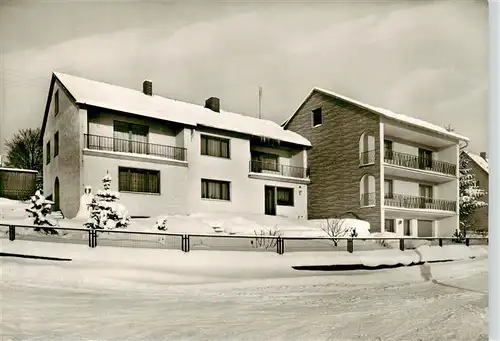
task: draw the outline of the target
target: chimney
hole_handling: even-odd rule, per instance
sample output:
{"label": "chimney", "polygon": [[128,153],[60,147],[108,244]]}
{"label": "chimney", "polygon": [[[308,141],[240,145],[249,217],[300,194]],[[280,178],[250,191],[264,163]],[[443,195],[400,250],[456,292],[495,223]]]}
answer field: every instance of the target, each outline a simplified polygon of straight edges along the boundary
{"label": "chimney", "polygon": [[480,155],[485,161],[487,157],[486,155],[486,152],[481,152]]}
{"label": "chimney", "polygon": [[152,82],[149,80],[144,80],[143,85],[143,93],[147,95],[152,96]]}
{"label": "chimney", "polygon": [[207,108],[215,112],[220,112],[220,102],[219,98],[215,97],[209,97],[205,102],[205,108]]}

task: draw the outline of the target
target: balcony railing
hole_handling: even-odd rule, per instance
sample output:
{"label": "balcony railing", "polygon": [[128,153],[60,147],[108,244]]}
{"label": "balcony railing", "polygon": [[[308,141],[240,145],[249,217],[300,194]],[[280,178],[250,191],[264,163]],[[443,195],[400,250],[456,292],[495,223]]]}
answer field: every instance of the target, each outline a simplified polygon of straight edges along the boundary
{"label": "balcony railing", "polygon": [[427,170],[449,175],[456,175],[456,165],[449,163],[432,159],[427,157],[421,157],[414,155],[391,151],[392,150],[384,150],[384,162],[400,166],[416,169]]}
{"label": "balcony railing", "polygon": [[376,197],[375,193],[365,193],[360,195],[360,206],[364,207],[367,206],[375,206],[376,202]]}
{"label": "balcony railing", "polygon": [[250,172],[257,173],[278,174],[286,177],[301,178],[307,178],[309,175],[309,169],[307,168],[285,165],[281,165],[278,163],[274,162],[254,161],[250,161]]}
{"label": "balcony railing", "polygon": [[184,148],[148,143],[124,139],[88,134],[84,134],[84,138],[85,148],[106,151],[131,153],[156,156],[171,159],[182,161],[186,161],[187,150]]}
{"label": "balcony railing", "polygon": [[385,206],[414,209],[437,210],[456,212],[457,202],[455,201],[429,198],[425,197],[413,196],[397,194],[386,194],[384,200]]}
{"label": "balcony railing", "polygon": [[375,162],[376,155],[375,150],[370,150],[372,151],[361,152],[360,155],[360,165],[364,165],[376,163]]}

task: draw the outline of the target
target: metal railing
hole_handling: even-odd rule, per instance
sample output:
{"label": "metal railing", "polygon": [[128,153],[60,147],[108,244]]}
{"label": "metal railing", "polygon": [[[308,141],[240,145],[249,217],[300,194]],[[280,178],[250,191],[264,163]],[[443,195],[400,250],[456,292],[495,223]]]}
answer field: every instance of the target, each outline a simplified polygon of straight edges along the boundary
{"label": "metal railing", "polygon": [[360,206],[374,206],[376,203],[376,193],[365,193],[360,195]]}
{"label": "metal railing", "polygon": [[157,232],[146,232],[118,230],[108,230],[77,228],[49,227],[58,234],[35,232],[40,226],[24,225],[0,224],[0,238],[7,238],[11,241],[18,240],[80,244],[86,244],[92,248],[100,246],[138,248],[179,250],[186,252],[201,250],[234,251],[259,251],[276,252],[282,255],[287,249],[287,252],[342,251],[351,253],[355,250],[364,251],[386,249],[388,243],[399,243],[399,250],[414,249],[420,243],[427,241],[431,245],[439,245],[463,243],[467,246],[474,245],[488,245],[489,237],[465,237],[459,240],[455,237],[395,237],[391,238],[379,237],[358,238],[338,237],[293,237],[249,235],[188,234]]}
{"label": "metal railing", "polygon": [[84,134],[84,138],[85,148],[97,150],[119,152],[131,153],[149,155],[172,159],[182,161],[187,161],[187,152],[186,148],[156,144],[117,138],[88,134]]}
{"label": "metal railing", "polygon": [[384,200],[385,206],[406,208],[415,209],[423,209],[438,210],[456,212],[457,205],[456,201],[428,198],[427,197],[413,196],[397,194],[386,194]]}
{"label": "metal railing", "polygon": [[376,155],[376,154],[375,150],[371,150],[369,151],[361,152],[360,155],[360,165],[364,165],[371,164],[375,163]]}
{"label": "metal railing", "polygon": [[434,160],[431,158],[418,156],[404,153],[396,152],[386,149],[384,152],[384,162],[390,164],[409,168],[432,171],[448,175],[456,175],[457,166],[454,164],[442,161]]}
{"label": "metal railing", "polygon": [[280,165],[279,163],[273,162],[258,161],[252,160],[250,163],[250,172],[257,173],[264,173],[277,174],[288,177],[299,178],[307,178],[309,175],[309,169],[307,168],[285,165]]}

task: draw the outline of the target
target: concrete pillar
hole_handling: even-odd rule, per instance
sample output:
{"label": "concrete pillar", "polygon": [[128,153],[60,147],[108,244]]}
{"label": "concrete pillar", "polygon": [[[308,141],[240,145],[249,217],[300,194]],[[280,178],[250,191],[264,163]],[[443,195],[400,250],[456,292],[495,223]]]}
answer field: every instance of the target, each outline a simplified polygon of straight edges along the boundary
{"label": "concrete pillar", "polygon": [[435,220],[433,221],[432,222],[432,236],[435,237],[439,236],[438,222],[439,221]]}
{"label": "concrete pillar", "polygon": [[413,237],[417,237],[418,235],[418,220],[416,219],[411,219],[410,226],[411,232],[411,236]]}

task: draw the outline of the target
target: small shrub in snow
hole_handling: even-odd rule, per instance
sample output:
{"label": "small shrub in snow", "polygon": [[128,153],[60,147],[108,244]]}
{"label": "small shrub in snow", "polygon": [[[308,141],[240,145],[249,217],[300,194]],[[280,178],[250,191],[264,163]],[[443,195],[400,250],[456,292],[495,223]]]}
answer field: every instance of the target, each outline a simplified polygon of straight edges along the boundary
{"label": "small shrub in snow", "polygon": [[465,234],[466,234],[465,230],[457,229],[456,229],[452,237],[453,237],[452,242],[457,243],[465,243]]}
{"label": "small shrub in snow", "polygon": [[89,205],[91,211],[89,219],[84,225],[89,228],[100,229],[127,228],[130,224],[130,217],[126,208],[122,205],[116,202],[119,198],[119,193],[110,190],[111,184],[111,177],[107,173],[102,180],[104,190],[98,190],[96,194]]}
{"label": "small shrub in snow", "polygon": [[30,202],[30,207],[25,210],[34,218],[34,225],[41,226],[34,229],[36,231],[42,231],[48,234],[53,234],[57,235],[59,233],[54,229],[49,226],[57,226],[56,222],[50,218],[51,209],[51,205],[54,204],[52,201],[46,200],[39,190],[37,190],[34,196],[31,197]]}
{"label": "small shrub in snow", "polygon": [[333,238],[332,240],[335,246],[338,246],[338,238],[346,237],[350,238],[354,238],[359,237],[355,227],[351,227],[347,225],[344,219],[331,218],[333,219],[327,219],[325,223],[321,225],[321,228],[329,237]]}
{"label": "small shrub in snow", "polygon": [[160,231],[166,231],[168,229],[167,226],[167,217],[161,217],[159,218],[158,218],[155,224],[155,228]]}
{"label": "small shrub in snow", "polygon": [[[258,233],[255,229],[253,234],[257,235],[255,239],[251,241],[251,245],[255,248],[265,248],[263,249],[273,248],[277,246],[277,238],[281,236],[282,232],[280,230],[277,225],[275,227],[267,229],[265,228],[261,229]],[[276,237],[276,238],[264,238],[266,237]]]}

